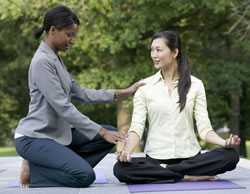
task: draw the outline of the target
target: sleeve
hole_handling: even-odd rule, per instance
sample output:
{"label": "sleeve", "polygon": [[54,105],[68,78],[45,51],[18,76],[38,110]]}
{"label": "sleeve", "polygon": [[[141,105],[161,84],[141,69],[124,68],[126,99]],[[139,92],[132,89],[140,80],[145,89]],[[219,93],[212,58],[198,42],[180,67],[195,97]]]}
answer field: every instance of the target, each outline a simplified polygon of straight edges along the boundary
{"label": "sleeve", "polygon": [[144,131],[146,118],[147,114],[146,100],[145,95],[143,89],[145,87],[140,87],[136,92],[134,96],[133,103],[133,110],[132,119],[130,127],[129,132],[135,132],[140,138],[141,140]]}
{"label": "sleeve", "polygon": [[72,94],[72,99],[74,99],[82,102],[83,103],[110,103],[114,101],[114,96],[115,90],[101,90],[103,89],[98,90],[85,88],[81,88],[77,82],[73,79],[72,80],[72,86],[71,90]]}
{"label": "sleeve", "polygon": [[95,137],[101,127],[100,125],[92,121],[86,116],[81,113],[77,109],[70,101],[70,99],[63,89],[55,68],[52,64],[51,64],[45,59],[41,59],[35,63],[32,69],[32,78],[37,87],[43,95],[49,104],[56,112],[59,115],[63,118],[69,123],[75,127],[81,130],[91,139]]}
{"label": "sleeve", "polygon": [[213,130],[213,128],[212,128],[208,114],[207,108],[207,104],[205,90],[204,86],[202,82],[200,82],[198,87],[197,94],[195,99],[194,110],[194,114],[196,122],[198,133],[200,137],[200,138],[204,140],[206,136],[209,131]]}

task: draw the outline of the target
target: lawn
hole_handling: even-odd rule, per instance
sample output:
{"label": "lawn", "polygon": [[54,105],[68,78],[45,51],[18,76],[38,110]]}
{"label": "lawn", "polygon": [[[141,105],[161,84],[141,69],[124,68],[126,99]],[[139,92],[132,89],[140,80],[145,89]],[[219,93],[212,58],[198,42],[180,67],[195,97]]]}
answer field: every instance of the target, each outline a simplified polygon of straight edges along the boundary
{"label": "lawn", "polygon": [[16,152],[15,148],[13,147],[0,147],[0,156],[16,156],[17,155]]}
{"label": "lawn", "polygon": [[[3,156],[14,156],[18,155],[16,153],[16,151],[14,147],[0,147],[0,157]],[[247,158],[250,159],[250,141],[248,141],[246,142],[247,150]]]}

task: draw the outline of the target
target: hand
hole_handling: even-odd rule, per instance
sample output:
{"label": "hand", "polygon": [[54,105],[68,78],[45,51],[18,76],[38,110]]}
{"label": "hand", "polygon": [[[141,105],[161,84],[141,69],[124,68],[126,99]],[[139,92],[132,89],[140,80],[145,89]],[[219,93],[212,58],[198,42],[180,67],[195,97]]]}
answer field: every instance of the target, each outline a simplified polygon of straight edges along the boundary
{"label": "hand", "polygon": [[229,138],[225,140],[225,148],[230,148],[235,147],[239,145],[240,145],[241,139],[237,136],[239,135],[235,135],[231,134]]}
{"label": "hand", "polygon": [[131,161],[131,157],[130,154],[126,149],[125,147],[120,153],[118,153],[117,159],[121,162],[127,162]]}
{"label": "hand", "polygon": [[129,87],[125,89],[128,94],[131,95],[135,93],[139,87],[143,86],[144,84],[145,86],[145,83],[141,81],[139,81],[135,83]]}
{"label": "hand", "polygon": [[115,144],[119,141],[124,142],[125,140],[125,135],[121,132],[110,131],[104,128],[101,128],[99,133],[107,142]]}

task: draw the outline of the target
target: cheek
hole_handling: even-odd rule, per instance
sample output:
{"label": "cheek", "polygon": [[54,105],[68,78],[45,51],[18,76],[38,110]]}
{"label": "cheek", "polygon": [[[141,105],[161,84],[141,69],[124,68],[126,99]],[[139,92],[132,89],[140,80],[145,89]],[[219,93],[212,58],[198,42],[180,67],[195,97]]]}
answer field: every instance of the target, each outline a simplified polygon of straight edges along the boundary
{"label": "cheek", "polygon": [[169,61],[170,60],[170,56],[169,53],[161,53],[159,56],[160,60],[165,61]]}

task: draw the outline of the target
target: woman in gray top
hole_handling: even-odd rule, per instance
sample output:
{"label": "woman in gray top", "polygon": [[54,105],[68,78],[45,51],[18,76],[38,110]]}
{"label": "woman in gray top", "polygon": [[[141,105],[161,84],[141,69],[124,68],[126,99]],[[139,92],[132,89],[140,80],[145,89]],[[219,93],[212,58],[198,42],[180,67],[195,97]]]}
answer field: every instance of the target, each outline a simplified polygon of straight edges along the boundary
{"label": "woman in gray top", "polygon": [[[29,88],[30,98],[29,111],[26,117],[21,120],[16,128],[15,137],[16,149],[19,155],[26,159],[21,177],[21,184],[29,182],[29,187],[52,187],[56,186],[77,187],[85,187],[91,184],[95,179],[93,168],[110,150],[117,141],[123,141],[123,135],[117,131],[114,127],[108,126],[102,126],[94,122],[77,110],[77,109],[71,102],[71,98],[77,99],[84,103],[107,103],[133,94],[140,85],[137,83],[126,89],[120,90],[98,90],[81,88],[71,77],[58,53],[60,51],[65,51],[72,45],[80,24],[79,20],[75,14],[68,8],[64,6],[58,6],[49,10],[44,17],[43,26],[35,34],[38,39],[45,30],[46,33],[45,38],[40,44],[32,59],[29,70]],[[28,171],[28,166],[30,169],[30,177]]]}

